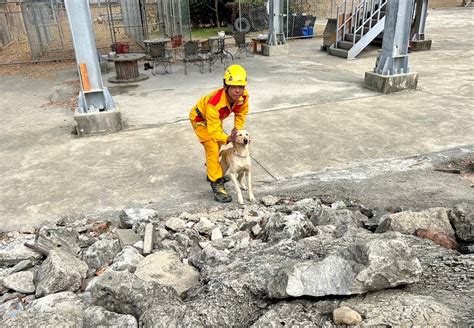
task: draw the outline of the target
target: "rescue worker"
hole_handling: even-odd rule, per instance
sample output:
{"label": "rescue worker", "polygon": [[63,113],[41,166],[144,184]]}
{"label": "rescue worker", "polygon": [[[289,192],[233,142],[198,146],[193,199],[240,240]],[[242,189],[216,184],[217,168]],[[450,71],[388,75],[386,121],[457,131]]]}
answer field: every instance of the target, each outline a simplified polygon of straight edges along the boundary
{"label": "rescue worker", "polygon": [[[224,176],[219,160],[219,152],[222,145],[235,141],[237,131],[243,129],[248,111],[248,100],[249,96],[246,89],[247,81],[247,75],[245,69],[239,65],[231,65],[226,70],[224,74],[223,87],[216,90],[207,95],[202,97],[198,102],[191,110],[189,118],[199,141],[203,145],[206,159],[207,175],[207,179],[210,183],[216,201],[223,203],[232,201],[232,197],[226,192],[224,183],[228,181]],[[223,130],[222,122],[232,113],[234,113],[234,128],[229,136]]]}

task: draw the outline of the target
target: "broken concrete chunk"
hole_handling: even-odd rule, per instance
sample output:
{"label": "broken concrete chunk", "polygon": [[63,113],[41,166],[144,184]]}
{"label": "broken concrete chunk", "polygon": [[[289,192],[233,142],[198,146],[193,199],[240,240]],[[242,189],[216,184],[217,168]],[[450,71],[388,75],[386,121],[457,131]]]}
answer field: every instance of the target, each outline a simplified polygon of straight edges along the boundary
{"label": "broken concrete chunk", "polygon": [[29,271],[24,271],[15,273],[9,275],[4,278],[3,283],[7,288],[14,290],[21,293],[30,294],[35,292],[35,286],[33,281],[34,277],[33,272]]}
{"label": "broken concrete chunk", "polygon": [[150,209],[138,208],[133,208],[129,209],[124,209],[120,215],[120,220],[121,228],[130,228],[136,223],[141,222],[145,223],[149,222],[152,218],[156,217],[158,213],[154,210]]}
{"label": "broken concrete chunk", "polygon": [[341,209],[343,209],[347,207],[345,203],[342,201],[337,201],[331,204],[331,208],[336,210]]}
{"label": "broken concrete chunk", "polygon": [[440,303],[432,297],[412,294],[399,290],[395,289],[393,290],[387,290],[351,298],[342,302],[340,306],[347,306],[364,315],[363,325],[369,327],[382,327],[386,326],[395,327],[442,327],[459,326],[453,320],[455,316],[453,309]]}
{"label": "broken concrete chunk", "polygon": [[215,224],[205,217],[201,217],[199,222],[198,223],[194,225],[193,229],[202,234],[207,234],[208,236],[215,227]]}
{"label": "broken concrete chunk", "polygon": [[291,214],[287,215],[279,213],[271,216],[264,228],[264,240],[270,242],[277,242],[284,239],[290,239],[297,240],[314,234],[315,229],[311,221],[305,217],[299,212],[296,211]]}
{"label": "broken concrete chunk", "polygon": [[143,242],[143,254],[146,255],[150,254],[152,252],[153,248],[153,224],[151,223],[147,223],[145,227],[144,237]]}
{"label": "broken concrete chunk", "polygon": [[76,291],[81,287],[82,281],[87,275],[88,268],[87,264],[65,252],[52,249],[47,258],[38,269],[35,276],[36,294],[37,297],[41,297],[46,295],[63,291]]}
{"label": "broken concrete chunk", "polygon": [[181,295],[199,283],[199,271],[192,266],[181,262],[178,255],[171,251],[159,251],[148,256],[138,264],[135,275],[145,281],[155,281],[163,285],[173,287],[179,295]]}
{"label": "broken concrete chunk", "polygon": [[86,251],[83,256],[83,260],[88,266],[90,270],[94,271],[106,265],[108,265],[112,262],[114,258],[121,250],[119,240],[106,240],[100,240],[96,242],[91,246]]}
{"label": "broken concrete chunk", "polygon": [[272,195],[268,195],[261,198],[262,203],[266,206],[272,206],[276,204],[280,201],[280,198]]}
{"label": "broken concrete chunk", "polygon": [[439,231],[451,235],[455,235],[449,219],[449,210],[445,208],[439,207],[437,208],[432,208],[419,212],[406,211],[392,214],[382,222],[376,230],[377,233],[382,233],[388,231],[397,231],[406,234],[414,234],[416,230],[423,229]]}
{"label": "broken concrete chunk", "polygon": [[137,328],[138,326],[137,320],[131,315],[126,315],[113,312],[107,310],[102,307],[98,306],[92,306],[84,309],[84,327],[116,327]]}
{"label": "broken concrete chunk", "polygon": [[471,204],[464,203],[456,205],[450,214],[450,219],[455,231],[456,236],[462,241],[467,242],[474,242],[474,204]]}
{"label": "broken concrete chunk", "polygon": [[50,250],[53,249],[60,249],[66,252],[68,252],[75,256],[79,253],[80,249],[79,244],[79,234],[75,229],[66,227],[54,227],[42,226],[39,230],[36,236],[35,245],[36,246]]}
{"label": "broken concrete chunk", "polygon": [[175,291],[172,287],[162,285],[154,281],[143,281],[135,275],[126,271],[117,272],[115,271],[108,271],[98,278],[90,290],[95,305],[101,306],[108,310],[113,312],[132,315],[137,318],[141,316],[145,311],[157,305],[163,305],[173,307],[180,306],[181,302],[178,297]]}
{"label": "broken concrete chunk", "polygon": [[277,327],[281,328],[286,327],[326,327],[328,326],[323,324],[325,320],[319,308],[318,308],[321,302],[313,302],[305,300],[297,300],[289,302],[282,301],[271,306],[264,315],[260,316],[258,320],[252,324],[251,328],[260,328]]}
{"label": "broken concrete chunk", "polygon": [[375,291],[416,282],[419,280],[422,270],[419,260],[413,255],[405,242],[395,236],[382,235],[382,237],[365,242],[359,241],[353,246],[336,252],[328,256],[321,261],[308,261],[289,264],[281,269],[277,277],[269,286],[269,296],[275,298],[296,297],[305,295],[319,297],[329,295],[343,295],[360,294],[370,291]]}
{"label": "broken concrete chunk", "polygon": [[122,249],[126,247],[127,246],[132,246],[137,242],[141,240],[140,236],[130,229],[116,229],[116,233]]}
{"label": "broken concrete chunk", "polygon": [[186,222],[180,218],[172,217],[166,221],[165,226],[173,231],[177,232],[182,231],[186,229]]}
{"label": "broken concrete chunk", "polygon": [[61,313],[74,313],[77,315],[82,315],[82,311],[86,306],[76,294],[70,291],[66,291],[47,295],[43,297],[36,299],[29,304],[28,309],[29,312],[42,313],[63,312]]}
{"label": "broken concrete chunk", "polygon": [[135,272],[137,266],[139,262],[143,260],[144,258],[136,248],[130,246],[126,246],[122,251],[117,254],[113,260],[113,264],[107,270],[120,271],[128,271],[132,273]]}
{"label": "broken concrete chunk", "polygon": [[345,306],[338,308],[333,311],[333,320],[336,325],[344,325],[353,326],[358,325],[362,322],[362,318],[360,314],[357,312],[346,306]]}
{"label": "broken concrete chunk", "polygon": [[222,239],[223,237],[223,235],[221,231],[218,227],[217,227],[213,229],[211,233],[211,241],[218,240],[218,239]]}
{"label": "broken concrete chunk", "polygon": [[34,240],[34,236],[29,236],[12,240],[5,244],[0,245],[0,268],[15,266],[20,262],[26,260],[30,260],[35,262],[43,257],[38,253],[33,251],[25,246],[24,247],[24,243],[30,243]]}

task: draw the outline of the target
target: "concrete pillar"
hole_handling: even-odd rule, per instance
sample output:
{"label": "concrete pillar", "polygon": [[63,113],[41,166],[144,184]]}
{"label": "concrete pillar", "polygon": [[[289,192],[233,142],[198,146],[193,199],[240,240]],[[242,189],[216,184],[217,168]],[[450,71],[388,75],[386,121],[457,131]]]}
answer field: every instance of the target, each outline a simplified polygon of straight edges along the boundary
{"label": "concrete pillar", "polygon": [[386,14],[382,49],[379,54],[373,72],[365,72],[365,83],[368,87],[384,93],[389,93],[407,89],[415,89],[417,85],[418,75],[410,71],[408,64],[408,48],[413,9],[413,0],[389,0],[386,5]]}
{"label": "concrete pillar", "polygon": [[65,5],[68,16],[74,47],[77,67],[79,72],[81,89],[79,96],[78,107],[74,116],[76,123],[76,128],[78,135],[92,134],[105,132],[118,131],[122,129],[122,125],[121,116],[110,94],[103,84],[93,30],[89,5],[87,0],[65,0]]}

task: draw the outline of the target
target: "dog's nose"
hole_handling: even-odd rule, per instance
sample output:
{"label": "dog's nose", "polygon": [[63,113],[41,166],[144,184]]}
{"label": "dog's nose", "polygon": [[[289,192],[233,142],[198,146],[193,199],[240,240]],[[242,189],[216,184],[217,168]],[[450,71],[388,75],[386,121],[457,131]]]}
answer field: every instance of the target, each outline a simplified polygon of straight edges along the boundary
{"label": "dog's nose", "polygon": [[248,139],[246,138],[244,138],[243,142],[244,140],[244,144],[248,144]]}

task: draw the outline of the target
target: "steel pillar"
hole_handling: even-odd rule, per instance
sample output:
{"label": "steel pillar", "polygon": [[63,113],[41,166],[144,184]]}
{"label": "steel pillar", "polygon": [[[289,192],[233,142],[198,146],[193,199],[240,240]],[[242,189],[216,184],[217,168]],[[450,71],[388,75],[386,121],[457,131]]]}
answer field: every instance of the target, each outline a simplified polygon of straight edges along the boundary
{"label": "steel pillar", "polygon": [[389,0],[386,5],[386,14],[382,49],[377,59],[373,72],[366,72],[365,79],[366,85],[376,90],[388,93],[410,88],[416,88],[417,80],[417,73],[411,73],[408,64],[408,49],[413,11],[413,0]]}
{"label": "steel pillar", "polygon": [[92,25],[92,21],[89,7],[88,0],[65,0],[65,4],[71,31],[75,52],[76,62],[80,78],[80,91],[78,105],[75,116],[77,127],[78,135],[121,130],[122,126],[120,115],[110,94],[103,84]]}
{"label": "steel pillar", "polygon": [[272,46],[286,43],[286,41],[283,29],[284,24],[283,23],[283,0],[269,0],[269,31],[267,41],[267,45]]}
{"label": "steel pillar", "polygon": [[431,48],[431,40],[425,40],[425,33],[424,33],[426,21],[428,13],[428,0],[415,0],[415,11],[414,20],[411,32],[410,40],[410,44],[411,50],[415,51],[428,50]]}
{"label": "steel pillar", "polygon": [[386,7],[386,17],[382,47],[382,50],[378,57],[374,72],[379,74],[386,75],[403,74],[409,72],[408,61],[408,52],[409,38],[412,18],[413,0],[392,0],[387,2]]}
{"label": "steel pillar", "polygon": [[262,44],[262,49],[263,55],[269,56],[282,55],[287,55],[289,52],[289,46],[286,41],[285,35],[283,29],[283,0],[269,0],[269,31],[267,40],[266,44]]}

